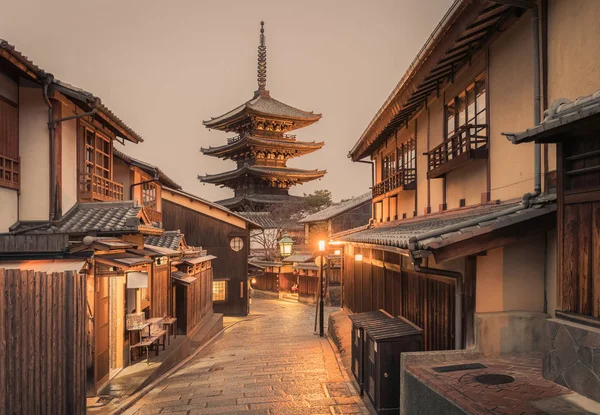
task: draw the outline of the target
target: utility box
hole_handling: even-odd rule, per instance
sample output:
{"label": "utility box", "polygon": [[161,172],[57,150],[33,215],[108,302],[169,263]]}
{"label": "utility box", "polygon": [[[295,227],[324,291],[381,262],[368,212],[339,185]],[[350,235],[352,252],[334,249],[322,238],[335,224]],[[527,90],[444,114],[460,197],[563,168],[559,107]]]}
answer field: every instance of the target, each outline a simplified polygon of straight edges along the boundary
{"label": "utility box", "polygon": [[351,366],[352,372],[360,388],[360,394],[362,397],[364,389],[363,388],[364,384],[363,379],[365,358],[364,360],[364,349],[365,345],[364,326],[372,324],[379,321],[388,320],[393,318],[393,316],[383,310],[353,314],[348,316],[352,322],[352,334],[351,339],[352,343],[351,354]]}
{"label": "utility box", "polygon": [[423,351],[423,330],[409,321],[401,317],[396,317],[388,320],[380,320],[378,325],[364,325],[364,370],[363,374],[364,382],[364,389],[378,414],[399,414],[400,398],[400,361],[401,353]]}

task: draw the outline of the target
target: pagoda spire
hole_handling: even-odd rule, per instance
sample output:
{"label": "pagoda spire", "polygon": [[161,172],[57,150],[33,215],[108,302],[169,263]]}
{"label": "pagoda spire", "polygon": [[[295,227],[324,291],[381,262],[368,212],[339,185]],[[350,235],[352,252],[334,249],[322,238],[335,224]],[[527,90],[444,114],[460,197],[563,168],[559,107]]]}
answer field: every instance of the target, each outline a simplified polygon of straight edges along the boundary
{"label": "pagoda spire", "polygon": [[258,49],[258,60],[257,73],[258,89],[257,94],[264,96],[269,96],[269,93],[266,89],[267,62],[266,57],[266,50],[264,30],[264,21],[261,21],[260,38]]}

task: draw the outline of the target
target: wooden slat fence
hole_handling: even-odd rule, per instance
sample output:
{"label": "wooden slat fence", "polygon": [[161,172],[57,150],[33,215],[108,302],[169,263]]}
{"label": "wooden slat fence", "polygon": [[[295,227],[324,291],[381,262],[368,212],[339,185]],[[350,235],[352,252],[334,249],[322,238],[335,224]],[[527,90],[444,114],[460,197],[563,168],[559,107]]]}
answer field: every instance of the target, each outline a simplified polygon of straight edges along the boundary
{"label": "wooden slat fence", "polygon": [[45,414],[84,414],[86,404],[86,359],[87,347],[86,338],[87,314],[85,306],[86,290],[85,275],[70,272],[49,274],[22,270],[6,270],[0,268],[0,407],[2,413]]}

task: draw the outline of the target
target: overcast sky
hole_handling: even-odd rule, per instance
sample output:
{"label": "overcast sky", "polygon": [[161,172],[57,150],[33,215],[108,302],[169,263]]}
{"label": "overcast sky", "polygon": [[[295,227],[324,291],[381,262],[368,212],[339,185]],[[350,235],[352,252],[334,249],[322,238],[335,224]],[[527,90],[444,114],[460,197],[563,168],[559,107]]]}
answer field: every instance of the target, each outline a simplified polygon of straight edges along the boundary
{"label": "overcast sky", "polygon": [[234,163],[201,155],[199,148],[224,144],[230,134],[204,129],[202,121],[222,114],[250,99],[256,88],[257,49],[260,21],[264,19],[267,49],[267,87],[274,98],[301,109],[324,114],[322,119],[312,126],[296,131],[299,140],[326,142],[325,147],[317,152],[290,161],[288,165],[306,169],[325,168],[329,173],[321,180],[294,187],[291,193],[300,195],[318,189],[330,189],[336,201],[366,192],[370,184],[370,166],[349,161],[347,154],[390,93],[453,0],[345,0],[260,1],[242,0],[162,0],[55,0],[49,1],[3,0],[0,16],[0,38],[6,39],[41,67],[62,80],[92,92],[146,140],[139,145],[127,144],[123,152],[157,165],[188,191],[212,200],[230,197],[233,191],[197,182],[197,175],[234,169]]}

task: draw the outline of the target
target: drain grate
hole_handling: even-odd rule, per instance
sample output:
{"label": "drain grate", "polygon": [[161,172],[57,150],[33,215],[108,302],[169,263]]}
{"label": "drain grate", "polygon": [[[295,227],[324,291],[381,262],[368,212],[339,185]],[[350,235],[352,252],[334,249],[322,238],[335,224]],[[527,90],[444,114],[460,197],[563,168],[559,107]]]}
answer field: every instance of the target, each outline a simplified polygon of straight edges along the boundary
{"label": "drain grate", "polygon": [[444,366],[431,368],[435,371],[439,373],[443,373],[459,371],[467,370],[482,369],[488,368],[484,365],[479,363],[473,363],[469,364],[463,364]]}
{"label": "drain grate", "polygon": [[474,377],[474,381],[487,385],[499,385],[511,383],[515,381],[515,378],[511,376],[502,374],[483,374]]}

